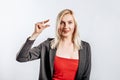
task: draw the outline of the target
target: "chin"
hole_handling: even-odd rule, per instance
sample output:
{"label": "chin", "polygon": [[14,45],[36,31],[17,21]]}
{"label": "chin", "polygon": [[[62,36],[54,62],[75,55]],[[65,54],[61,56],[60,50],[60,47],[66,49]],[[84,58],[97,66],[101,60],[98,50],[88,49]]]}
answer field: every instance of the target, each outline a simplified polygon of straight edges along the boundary
{"label": "chin", "polygon": [[67,37],[71,36],[71,34],[62,34],[63,37]]}

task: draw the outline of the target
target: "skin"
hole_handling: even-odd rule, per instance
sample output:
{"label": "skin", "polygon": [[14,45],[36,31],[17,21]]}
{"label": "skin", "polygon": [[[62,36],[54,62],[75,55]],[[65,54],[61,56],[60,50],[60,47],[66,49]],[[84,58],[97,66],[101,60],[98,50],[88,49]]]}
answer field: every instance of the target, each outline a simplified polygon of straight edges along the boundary
{"label": "skin", "polygon": [[[59,32],[58,32],[62,38],[62,39],[59,43],[58,48],[57,46],[56,56],[62,57],[65,58],[74,59],[78,59],[78,51],[76,50],[75,52],[74,49],[72,40],[72,36],[75,28],[75,24],[73,16],[70,14],[66,14],[66,16],[65,14],[61,20],[60,25],[58,29]],[[35,29],[33,33],[29,39],[31,40],[35,40],[44,29],[50,26],[51,25],[46,24],[49,22],[49,19],[41,22],[36,23],[35,25]]]}
{"label": "skin", "polygon": [[67,38],[72,39],[72,35],[74,31],[75,25],[73,17],[71,14],[66,14],[66,16],[65,14],[61,20],[59,28],[59,33],[63,39]]}
{"label": "skin", "polygon": [[75,52],[74,49],[72,40],[72,36],[75,28],[75,24],[73,16],[70,14],[66,14],[66,16],[65,14],[61,20],[60,26],[59,27],[59,31],[58,29],[60,36],[61,34],[62,39],[59,44],[59,46],[58,46],[56,55],[60,57],[74,59],[78,59],[78,53],[77,55],[78,51],[76,50]]}
{"label": "skin", "polygon": [[51,25],[47,24],[49,22],[49,18],[48,20],[42,21],[35,24],[35,28],[33,33],[29,39],[31,40],[35,40],[44,29],[50,26]]}

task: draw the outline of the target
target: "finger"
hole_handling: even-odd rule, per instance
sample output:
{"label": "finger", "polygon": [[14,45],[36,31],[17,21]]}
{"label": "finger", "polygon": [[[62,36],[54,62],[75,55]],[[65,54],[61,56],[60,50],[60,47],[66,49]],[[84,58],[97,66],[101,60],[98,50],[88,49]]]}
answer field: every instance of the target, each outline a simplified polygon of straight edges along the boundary
{"label": "finger", "polygon": [[50,20],[48,19],[47,20],[40,22],[35,23],[37,24],[44,24],[48,22]]}
{"label": "finger", "polygon": [[41,28],[38,24],[38,27],[37,25],[38,29],[42,29]]}
{"label": "finger", "polygon": [[42,28],[44,29],[50,26],[51,25],[46,25]]}
{"label": "finger", "polygon": [[49,19],[48,19],[44,21],[42,22],[45,23],[49,22]]}
{"label": "finger", "polygon": [[50,26],[51,25],[45,25],[44,28],[46,28]]}
{"label": "finger", "polygon": [[40,29],[41,28],[40,25],[39,26],[36,22],[35,27],[35,28],[39,28]]}

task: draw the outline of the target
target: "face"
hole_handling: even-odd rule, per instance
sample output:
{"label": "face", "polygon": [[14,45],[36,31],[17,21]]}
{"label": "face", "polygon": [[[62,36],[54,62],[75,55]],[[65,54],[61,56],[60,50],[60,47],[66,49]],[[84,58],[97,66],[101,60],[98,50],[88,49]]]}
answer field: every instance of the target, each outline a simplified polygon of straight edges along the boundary
{"label": "face", "polygon": [[67,14],[63,16],[61,20],[59,30],[59,34],[63,37],[72,37],[74,31],[75,25],[74,19],[72,15],[71,14]]}

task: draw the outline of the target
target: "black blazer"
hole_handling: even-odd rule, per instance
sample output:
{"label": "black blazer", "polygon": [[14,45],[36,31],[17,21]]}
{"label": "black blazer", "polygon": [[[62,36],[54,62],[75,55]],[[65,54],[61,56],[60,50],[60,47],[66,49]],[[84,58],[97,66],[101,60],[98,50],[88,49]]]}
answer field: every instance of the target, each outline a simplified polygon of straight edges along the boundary
{"label": "black blazer", "polygon": [[[56,52],[57,49],[55,48],[56,49],[51,49],[50,45],[50,41],[53,39],[49,38],[37,46],[32,48],[31,48],[33,43],[34,43],[35,40],[29,40],[29,38],[28,38],[23,46],[19,52],[16,58],[17,61],[21,62],[25,62],[37,59],[40,59],[40,67],[39,80],[52,80],[53,70],[53,65],[54,59]],[[90,73],[91,69],[91,53],[90,46],[88,42],[83,41],[81,42],[82,46],[82,49],[79,50],[79,62],[78,69],[76,75],[75,80],[89,80]]]}

